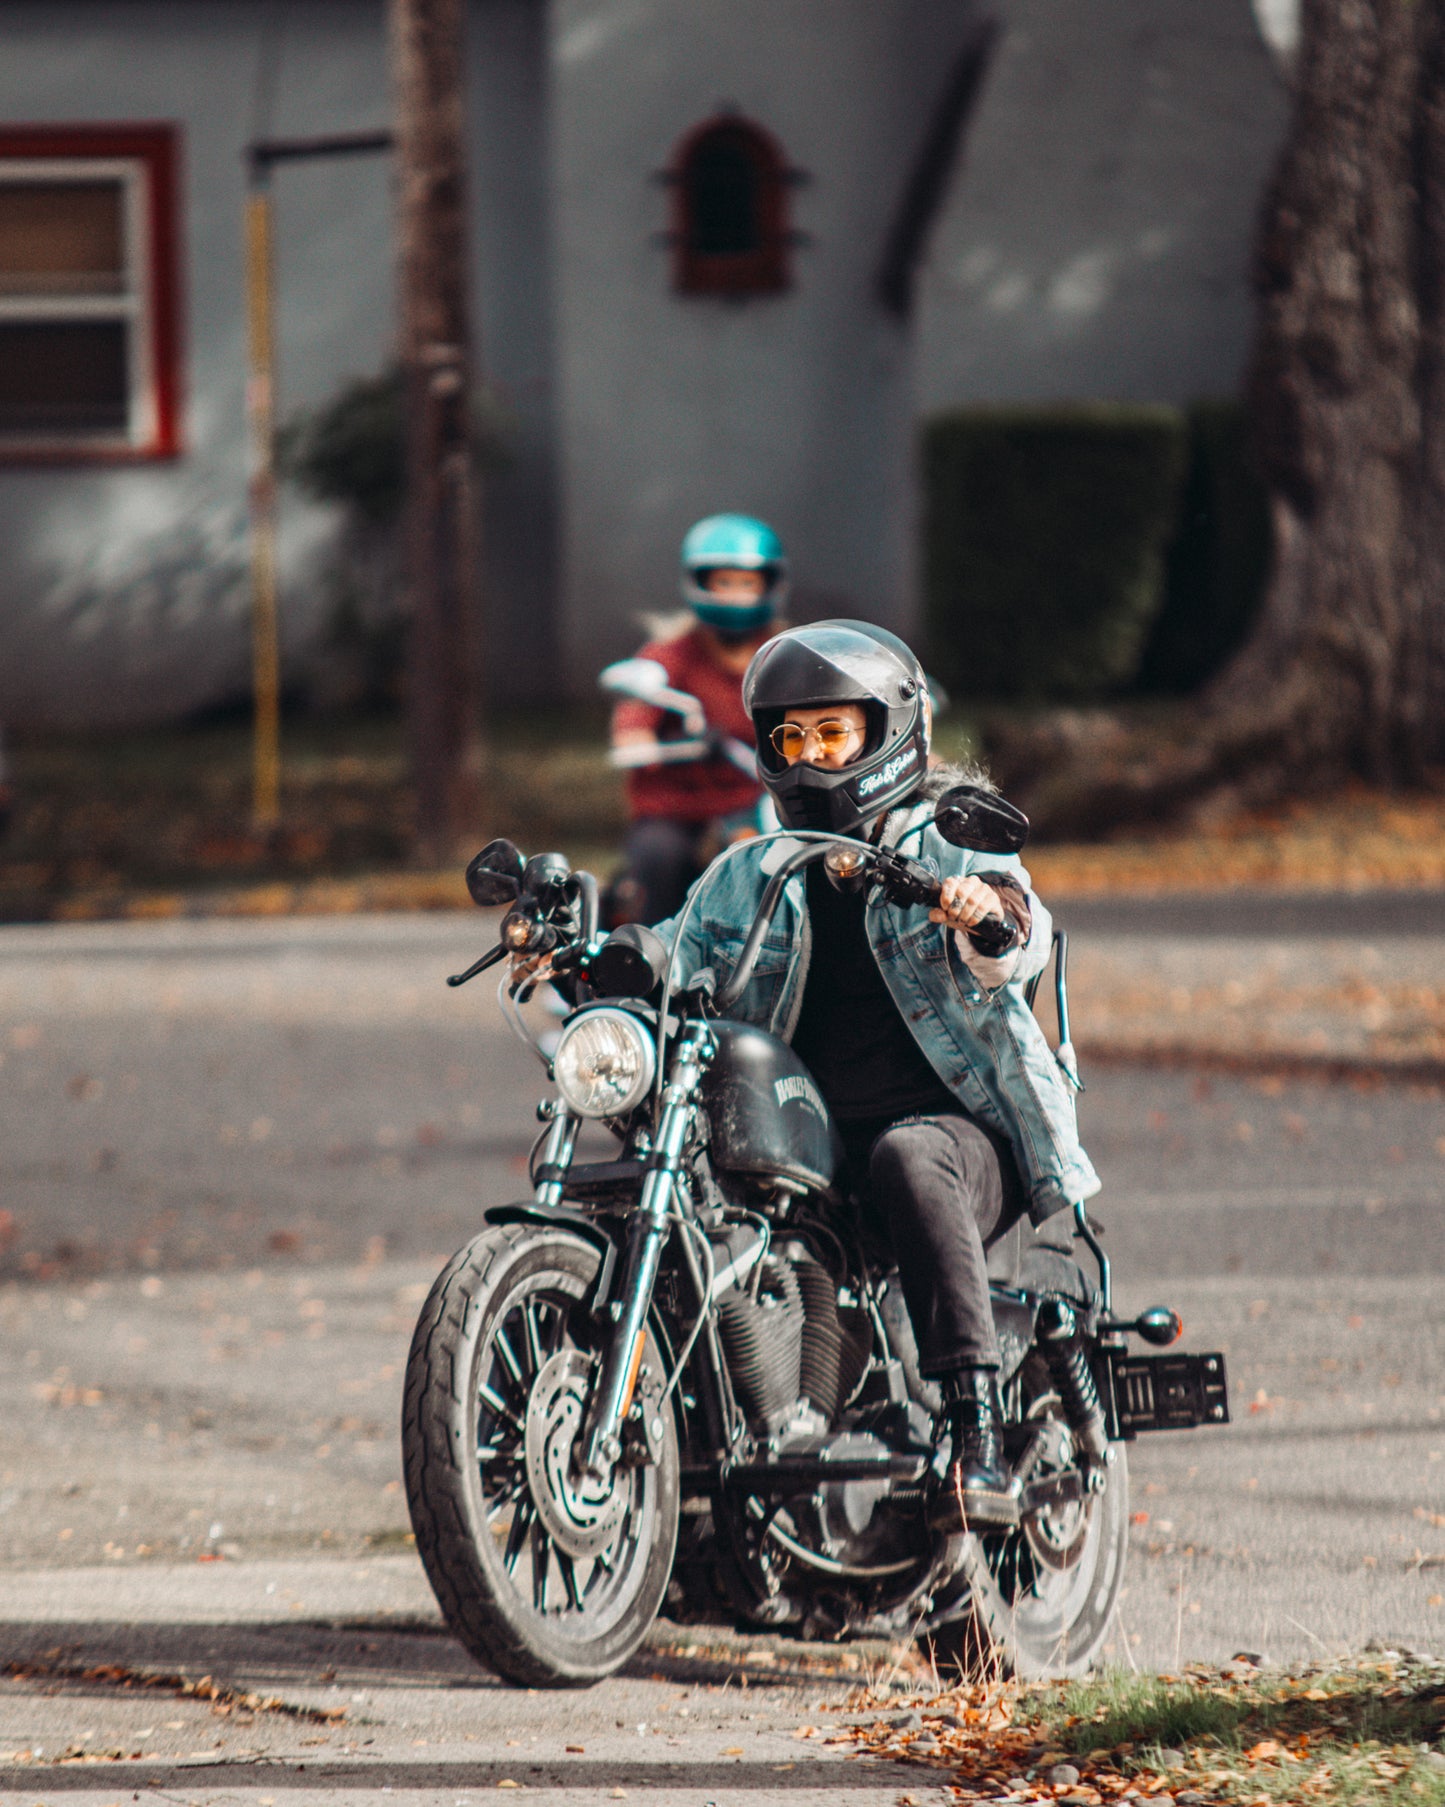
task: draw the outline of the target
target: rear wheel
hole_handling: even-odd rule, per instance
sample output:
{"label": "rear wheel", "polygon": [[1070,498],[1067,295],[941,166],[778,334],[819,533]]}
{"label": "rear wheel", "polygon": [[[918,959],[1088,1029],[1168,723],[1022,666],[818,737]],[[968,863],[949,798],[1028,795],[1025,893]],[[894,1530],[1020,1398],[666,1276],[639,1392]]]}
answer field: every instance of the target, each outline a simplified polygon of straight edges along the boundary
{"label": "rear wheel", "polygon": [[[1027,1679],[1081,1675],[1096,1662],[1109,1630],[1123,1581],[1128,1529],[1128,1477],[1124,1446],[1115,1443],[1102,1490],[1074,1497],[1069,1478],[1076,1472],[1073,1439],[1043,1362],[1035,1355],[1026,1363],[1020,1378],[1023,1415],[1037,1430],[1024,1479],[1042,1503],[1025,1513],[1018,1529],[963,1539],[960,1579],[967,1583],[967,1603],[962,1613],[932,1634],[938,1658],[961,1664],[967,1671],[1004,1672]],[[1061,1483],[1052,1498],[1046,1497],[1053,1480]]]}
{"label": "rear wheel", "polygon": [[[579,1474],[574,1458],[600,1348],[585,1304],[601,1258],[592,1246],[563,1231],[522,1225],[493,1228],[462,1249],[434,1284],[417,1326],[408,1363],[403,1422],[403,1453],[408,1502],[421,1560],[450,1628],[475,1657],[511,1680],[531,1686],[583,1686],[614,1672],[638,1646],[657,1613],[671,1570],[679,1513],[679,1457],[672,1412],[664,1409],[654,1461],[618,1467],[600,1487]],[[664,1368],[649,1334],[640,1386],[655,1386]]]}

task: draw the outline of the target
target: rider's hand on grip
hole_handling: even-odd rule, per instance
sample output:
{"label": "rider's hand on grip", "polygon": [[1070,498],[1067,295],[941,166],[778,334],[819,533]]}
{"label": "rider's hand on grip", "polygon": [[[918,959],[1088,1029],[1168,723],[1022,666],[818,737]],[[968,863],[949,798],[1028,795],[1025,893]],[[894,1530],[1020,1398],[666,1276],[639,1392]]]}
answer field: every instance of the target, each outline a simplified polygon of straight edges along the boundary
{"label": "rider's hand on grip", "polygon": [[930,912],[930,921],[967,934],[974,947],[986,957],[997,957],[1008,952],[1018,941],[1018,928],[1011,916],[1005,914],[997,892],[981,879],[971,875],[951,876],[941,883],[937,905]]}

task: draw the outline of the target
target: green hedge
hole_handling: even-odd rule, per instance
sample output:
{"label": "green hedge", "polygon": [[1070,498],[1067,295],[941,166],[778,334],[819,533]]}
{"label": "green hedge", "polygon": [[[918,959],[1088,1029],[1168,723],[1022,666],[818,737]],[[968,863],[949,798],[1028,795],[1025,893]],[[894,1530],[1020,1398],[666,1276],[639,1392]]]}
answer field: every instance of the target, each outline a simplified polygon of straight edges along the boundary
{"label": "green hedge", "polygon": [[970,409],[939,416],[925,426],[923,442],[925,602],[929,666],[958,697],[1018,701],[1085,700],[1119,688],[1131,678],[1161,597],[1162,575],[1185,464],[1186,427],[1179,411],[1159,406],[1077,405]]}
{"label": "green hedge", "polygon": [[1174,534],[1165,556],[1164,597],[1142,653],[1133,688],[1148,694],[1188,694],[1214,675],[1244,639],[1255,618],[1269,575],[1271,530],[1268,496],[1249,451],[1247,415],[1238,401],[1198,402],[1187,411],[1188,459]]}
{"label": "green hedge", "polygon": [[937,417],[925,427],[923,443],[925,607],[928,665],[961,700],[1086,701],[1117,694],[1188,694],[1213,675],[1245,637],[1268,579],[1270,530],[1267,496],[1249,455],[1246,413],[1238,401],[1205,401],[1182,411],[1160,406],[1107,405],[968,409]]}

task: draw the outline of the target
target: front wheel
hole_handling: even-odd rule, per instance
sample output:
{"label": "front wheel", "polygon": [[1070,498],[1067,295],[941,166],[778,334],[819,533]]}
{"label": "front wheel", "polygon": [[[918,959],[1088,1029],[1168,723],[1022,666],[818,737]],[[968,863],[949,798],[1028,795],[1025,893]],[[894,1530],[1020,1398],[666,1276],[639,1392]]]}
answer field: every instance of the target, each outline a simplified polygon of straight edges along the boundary
{"label": "front wheel", "polygon": [[[535,1686],[585,1686],[615,1671],[638,1646],[658,1611],[672,1565],[679,1515],[679,1457],[674,1416],[665,1409],[654,1461],[615,1469],[609,1483],[598,1487],[577,1473],[574,1456],[601,1347],[586,1305],[601,1262],[596,1248],[565,1231],[524,1225],[491,1228],[461,1250],[436,1281],[417,1324],[408,1361],[403,1413],[403,1470],[418,1552],[450,1629],[476,1658],[514,1682]],[[643,1385],[663,1378],[659,1353],[649,1333],[643,1359]]]}

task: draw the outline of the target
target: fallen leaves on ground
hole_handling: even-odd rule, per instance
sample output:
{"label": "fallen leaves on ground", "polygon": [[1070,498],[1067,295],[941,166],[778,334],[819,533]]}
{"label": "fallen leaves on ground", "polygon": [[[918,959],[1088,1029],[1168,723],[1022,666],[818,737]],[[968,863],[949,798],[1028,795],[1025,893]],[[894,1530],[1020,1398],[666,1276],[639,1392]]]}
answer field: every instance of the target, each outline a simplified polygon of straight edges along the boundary
{"label": "fallen leaves on ground", "polygon": [[1445,887],[1445,795],[1431,792],[1391,796],[1357,784],[1325,799],[1304,800],[1267,810],[1241,810],[1212,823],[1155,835],[1133,835],[1090,845],[1042,844],[1031,847],[1026,860],[1041,894],[1099,895],[1126,892],[1222,891],[1243,886],[1290,890],[1348,892],[1377,889]]}
{"label": "fallen leaves on ground", "polygon": [[[92,1689],[98,1685],[127,1690],[159,1690],[180,1698],[208,1702],[213,1716],[227,1718],[234,1714],[249,1715],[273,1714],[301,1722],[328,1725],[346,1720],[347,1707],[315,1707],[288,1701],[279,1696],[263,1695],[218,1683],[210,1674],[195,1679],[176,1673],[158,1673],[114,1663],[91,1665],[64,1662],[58,1650],[45,1656],[7,1662],[0,1672],[14,1680],[80,1683]],[[25,1761],[30,1753],[10,1753],[10,1761]],[[65,1752],[51,1761],[66,1761]],[[78,1759],[87,1754],[77,1751],[72,1754]]]}
{"label": "fallen leaves on ground", "polygon": [[1338,1663],[1263,1671],[1242,1657],[1222,1670],[1193,1668],[1182,1676],[1137,1676],[1115,1673],[1064,1684],[971,1683],[919,1700],[906,1712],[865,1695],[854,1699],[854,1714],[866,1703],[878,1709],[868,1720],[856,1719],[844,1735],[859,1751],[886,1761],[910,1761],[931,1772],[946,1772],[958,1801],[1062,1802],[1071,1807],[1108,1807],[1142,1800],[1163,1807],[1346,1807],[1366,1801],[1392,1807],[1441,1807],[1445,1802],[1445,1660],[1387,1652]]}

